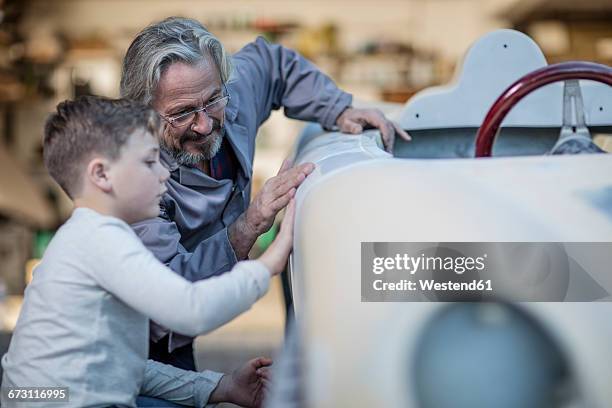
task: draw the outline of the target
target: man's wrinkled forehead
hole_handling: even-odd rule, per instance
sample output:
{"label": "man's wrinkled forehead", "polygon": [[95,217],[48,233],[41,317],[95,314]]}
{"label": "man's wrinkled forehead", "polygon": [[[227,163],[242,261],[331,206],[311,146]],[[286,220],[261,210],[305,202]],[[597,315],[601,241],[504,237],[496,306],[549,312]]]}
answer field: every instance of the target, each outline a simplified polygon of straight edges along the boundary
{"label": "man's wrinkled forehead", "polygon": [[162,74],[155,93],[154,106],[157,110],[166,110],[170,108],[174,105],[196,101],[206,100],[221,90],[222,86],[220,75],[216,66],[210,59],[204,59],[195,64],[190,64],[183,62],[177,62],[173,63],[166,68]]}

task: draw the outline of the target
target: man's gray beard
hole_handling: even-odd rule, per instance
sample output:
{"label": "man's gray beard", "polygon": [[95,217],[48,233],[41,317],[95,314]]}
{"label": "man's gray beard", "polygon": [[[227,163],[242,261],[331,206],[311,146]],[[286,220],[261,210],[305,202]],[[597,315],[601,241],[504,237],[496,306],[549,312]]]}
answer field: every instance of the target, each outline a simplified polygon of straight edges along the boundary
{"label": "man's gray beard", "polygon": [[212,159],[218,152],[221,146],[224,137],[225,129],[221,128],[218,133],[218,136],[210,145],[206,144],[202,146],[205,150],[197,153],[193,153],[178,149],[167,145],[163,139],[160,142],[162,148],[167,151],[178,164],[193,167],[195,167],[203,161]]}

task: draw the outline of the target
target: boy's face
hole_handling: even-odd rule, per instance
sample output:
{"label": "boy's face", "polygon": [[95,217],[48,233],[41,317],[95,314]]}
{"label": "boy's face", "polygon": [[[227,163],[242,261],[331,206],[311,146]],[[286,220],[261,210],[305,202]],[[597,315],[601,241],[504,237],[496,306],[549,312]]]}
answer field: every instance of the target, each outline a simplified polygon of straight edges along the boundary
{"label": "boy's face", "polygon": [[159,216],[159,202],[166,190],[165,183],[169,176],[169,171],[159,162],[159,144],[152,134],[141,129],[134,132],[122,148],[118,159],[112,163],[109,172],[112,182],[112,192],[114,200],[115,214],[128,223],[132,223]]}

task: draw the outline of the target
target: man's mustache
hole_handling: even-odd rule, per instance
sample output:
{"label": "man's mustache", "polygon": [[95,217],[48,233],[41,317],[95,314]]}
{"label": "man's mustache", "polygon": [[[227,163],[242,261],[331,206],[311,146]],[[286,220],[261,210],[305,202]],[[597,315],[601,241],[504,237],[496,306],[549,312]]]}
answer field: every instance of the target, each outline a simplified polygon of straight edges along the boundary
{"label": "man's mustache", "polygon": [[206,134],[197,133],[189,129],[182,135],[180,140],[181,144],[190,141],[195,141],[209,136],[216,131],[221,130],[221,124],[219,120],[212,118],[213,123],[211,129],[211,131]]}

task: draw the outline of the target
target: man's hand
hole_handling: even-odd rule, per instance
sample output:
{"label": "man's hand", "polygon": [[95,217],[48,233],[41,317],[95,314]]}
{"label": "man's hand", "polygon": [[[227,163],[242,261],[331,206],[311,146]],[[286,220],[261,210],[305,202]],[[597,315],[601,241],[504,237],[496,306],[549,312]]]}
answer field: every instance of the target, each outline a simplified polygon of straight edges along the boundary
{"label": "man's hand", "polygon": [[304,163],[291,169],[291,161],[285,160],[277,176],[271,178],[267,180],[248,208],[228,230],[230,241],[238,259],[245,259],[258,236],[270,229],[278,212],[286,206],[294,196],[298,187],[315,168],[314,163]]}
{"label": "man's hand", "polygon": [[249,361],[230,375],[224,375],[210,397],[209,403],[229,402],[244,407],[252,407],[257,408],[261,407],[266,393],[268,393],[270,378],[269,366],[273,363],[271,359],[260,357]]}
{"label": "man's hand", "polygon": [[339,128],[341,132],[355,134],[362,133],[365,127],[371,126],[379,129],[386,151],[393,152],[394,143],[396,134],[406,141],[412,140],[407,132],[402,129],[399,125],[387,119],[382,112],[376,109],[358,109],[349,107],[342,112],[337,119],[336,124]]}

